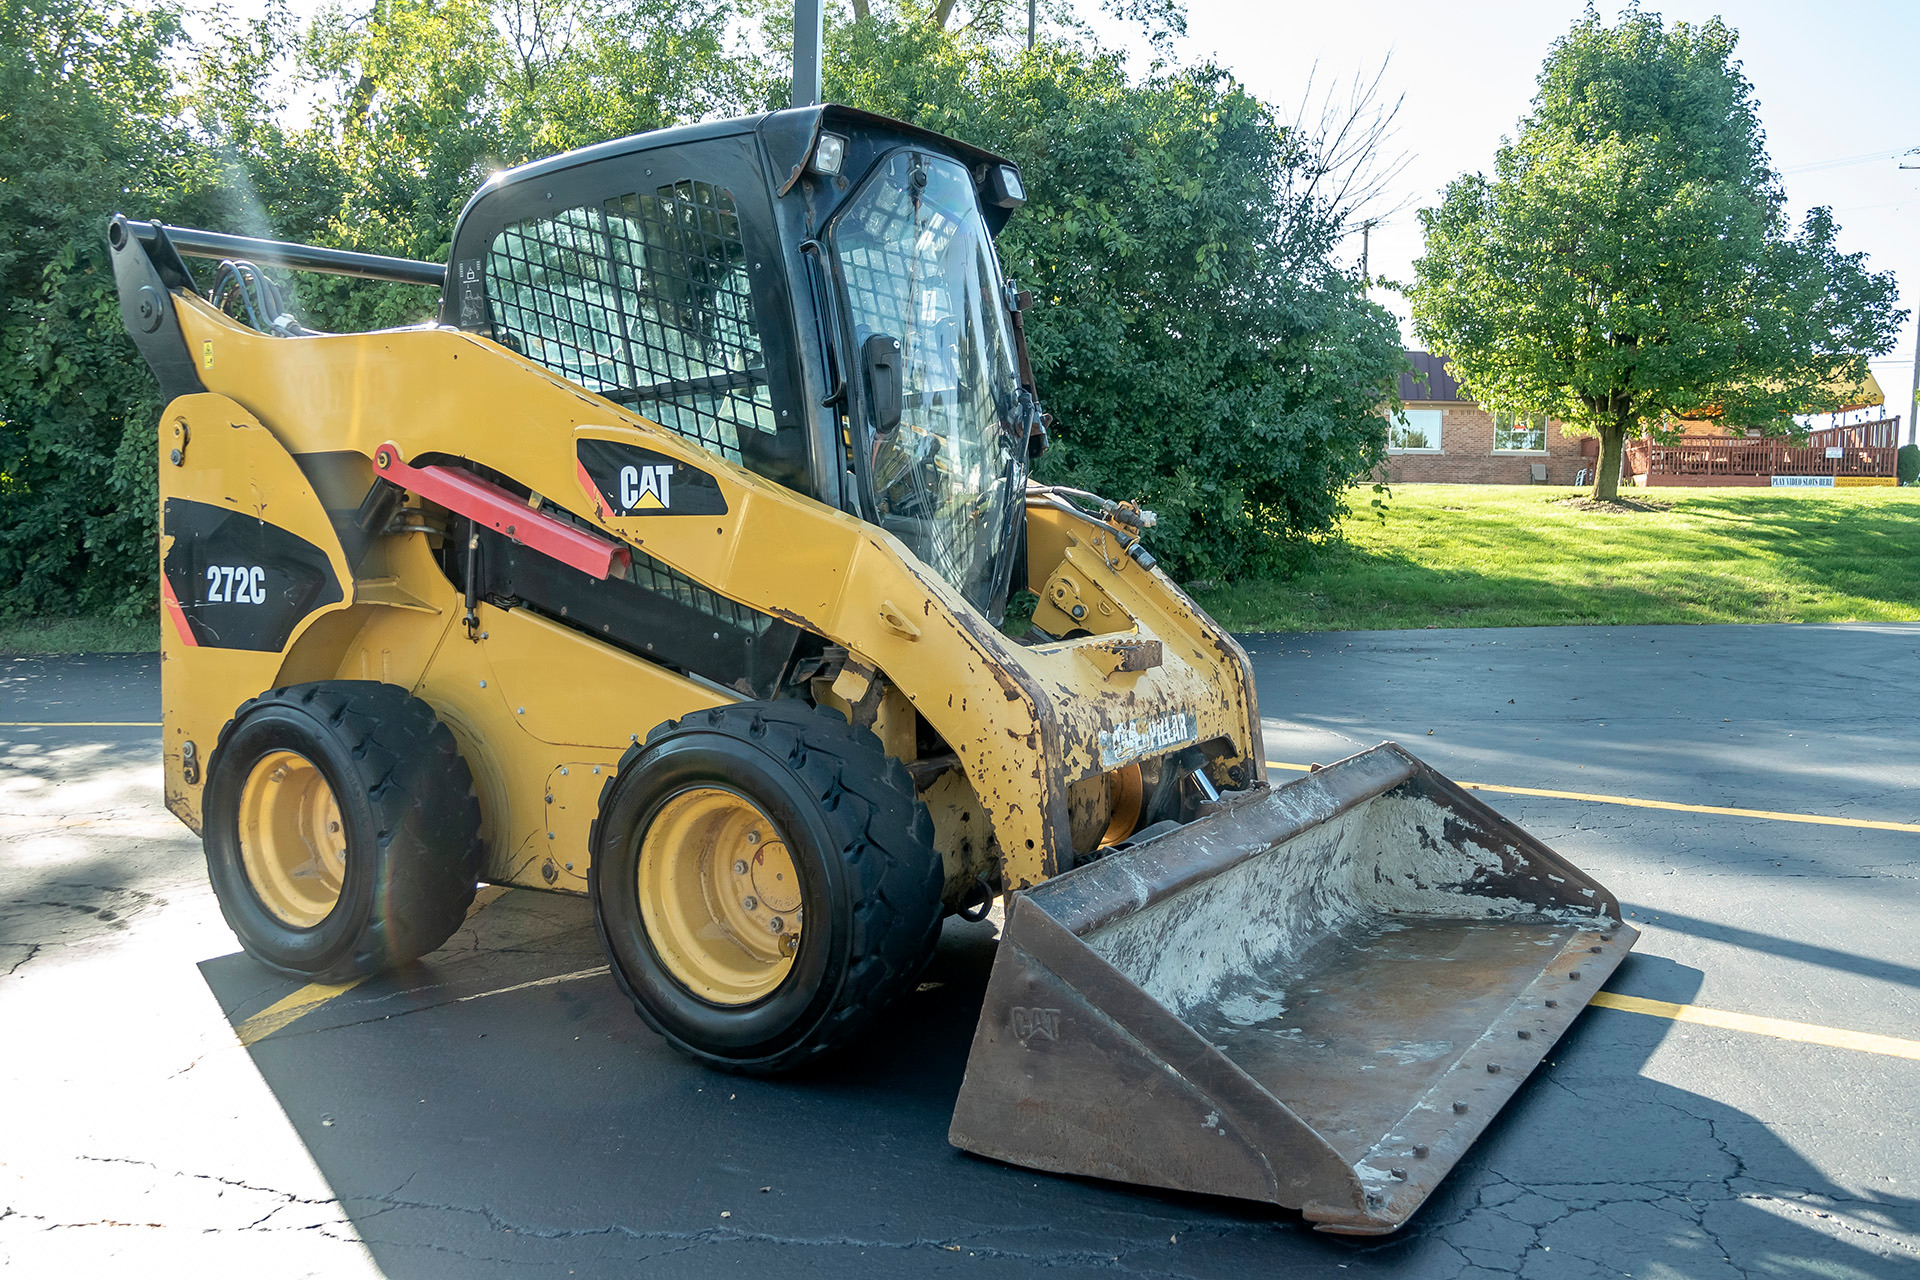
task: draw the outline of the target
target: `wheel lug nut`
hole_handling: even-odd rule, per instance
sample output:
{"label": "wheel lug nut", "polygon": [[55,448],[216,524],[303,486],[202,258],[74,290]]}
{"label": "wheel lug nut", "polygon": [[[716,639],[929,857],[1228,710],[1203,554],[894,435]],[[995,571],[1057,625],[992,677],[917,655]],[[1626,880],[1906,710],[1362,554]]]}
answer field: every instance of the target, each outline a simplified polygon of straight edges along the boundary
{"label": "wheel lug nut", "polygon": [[775,917],[769,921],[770,930],[774,933],[778,934],[782,932],[784,928],[784,921],[779,917]]}
{"label": "wheel lug nut", "polygon": [[742,898],[742,906],[749,912],[756,910],[759,904],[757,898],[751,895]]}
{"label": "wheel lug nut", "polygon": [[329,821],[328,828],[329,833],[338,833],[341,829],[339,821]]}
{"label": "wheel lug nut", "polygon": [[761,839],[761,833],[756,830],[751,830],[745,836],[746,842],[750,845],[757,845]]}
{"label": "wheel lug nut", "polygon": [[733,873],[736,875],[745,875],[748,871],[748,863],[744,860],[736,860],[733,864]]}

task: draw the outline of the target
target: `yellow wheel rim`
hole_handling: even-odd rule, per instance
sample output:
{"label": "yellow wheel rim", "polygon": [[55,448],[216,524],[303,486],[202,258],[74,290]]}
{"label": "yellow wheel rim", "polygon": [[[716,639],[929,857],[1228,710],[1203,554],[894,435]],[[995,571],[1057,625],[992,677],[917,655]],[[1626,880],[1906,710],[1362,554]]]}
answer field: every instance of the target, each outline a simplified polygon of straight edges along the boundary
{"label": "yellow wheel rim", "polygon": [[312,762],[296,752],[282,750],[269,753],[255,764],[242,788],[239,805],[239,839],[244,869],[260,903],[281,922],[296,928],[312,928],[327,917],[339,900],[346,866],[346,837],[340,809],[330,784]]}
{"label": "yellow wheel rim", "polygon": [[790,973],[801,935],[802,896],[799,877],[781,832],[759,807],[735,792],[717,787],[699,787],[677,793],[662,807],[643,836],[638,863],[639,902],[648,937],[669,972],[694,995],[718,1005],[744,1005],[772,993]]}

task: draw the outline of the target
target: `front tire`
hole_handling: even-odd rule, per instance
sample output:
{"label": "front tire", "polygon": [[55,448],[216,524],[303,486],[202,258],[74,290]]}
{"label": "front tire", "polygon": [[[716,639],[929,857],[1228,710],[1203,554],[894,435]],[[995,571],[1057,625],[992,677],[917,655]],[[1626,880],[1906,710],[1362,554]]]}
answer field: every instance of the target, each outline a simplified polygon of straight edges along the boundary
{"label": "front tire", "polygon": [[244,948],[263,964],[286,975],[336,983],[398,966],[440,946],[460,926],[473,897],[480,865],[479,810],[468,771],[449,732],[426,703],[397,687],[376,682],[328,681],[274,690],[244,704],[223,731],[209,763],[203,814],[208,873],[225,918]]}
{"label": "front tire", "polygon": [[877,740],[836,714],[795,704],[748,703],[705,711],[661,726],[628,753],[603,793],[589,876],[596,920],[615,975],[645,1021],[679,1049],[718,1068],[768,1073],[797,1068],[850,1042],[918,976],[939,937],[943,875],[931,822],[903,765],[884,754]]}

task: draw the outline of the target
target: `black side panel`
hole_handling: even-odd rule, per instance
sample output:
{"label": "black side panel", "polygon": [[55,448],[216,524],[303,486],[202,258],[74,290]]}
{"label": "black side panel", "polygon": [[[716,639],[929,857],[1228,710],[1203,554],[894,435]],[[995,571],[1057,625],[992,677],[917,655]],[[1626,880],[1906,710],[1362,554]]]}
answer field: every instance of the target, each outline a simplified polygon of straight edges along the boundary
{"label": "black side panel", "polygon": [[613,517],[685,515],[724,515],[729,510],[717,482],[710,474],[652,450],[614,441],[584,440],[578,444],[578,460]]}
{"label": "black side panel", "polygon": [[316,609],[343,600],[342,588],[322,548],[256,517],[199,502],[170,498],[163,505],[162,534],[173,539],[161,569],[198,646],[277,653],[284,648],[295,626]]}
{"label": "black side panel", "polygon": [[[480,534],[479,594],[499,604],[518,603],[638,655],[762,699],[774,698],[803,630],[715,594],[636,549],[628,579],[597,580],[487,529]],[[462,571],[464,557],[455,556],[450,566]]]}

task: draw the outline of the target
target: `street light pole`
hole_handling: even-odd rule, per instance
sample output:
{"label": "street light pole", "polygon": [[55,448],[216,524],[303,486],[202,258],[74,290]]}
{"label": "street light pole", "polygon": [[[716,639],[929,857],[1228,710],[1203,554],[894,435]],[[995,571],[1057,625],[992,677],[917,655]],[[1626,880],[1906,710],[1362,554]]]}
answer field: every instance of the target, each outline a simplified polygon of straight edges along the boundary
{"label": "street light pole", "polygon": [[794,0],[794,51],[790,106],[797,108],[818,104],[821,100],[822,78],[823,10],[821,0]]}
{"label": "street light pole", "polygon": [[[1920,445],[1920,423],[1914,420],[1920,416],[1920,309],[1916,309],[1916,334],[1913,387],[1912,394],[1906,407],[1907,431],[1910,443]],[[1903,153],[1907,157],[1920,156],[1920,146]],[[1920,169],[1920,164],[1900,164],[1899,168],[1905,170]]]}
{"label": "street light pole", "polygon": [[1913,393],[1907,406],[1907,415],[1909,443],[1920,444],[1920,423],[1916,423],[1915,418],[1920,415],[1920,311],[1916,311],[1916,334],[1914,368]]}

